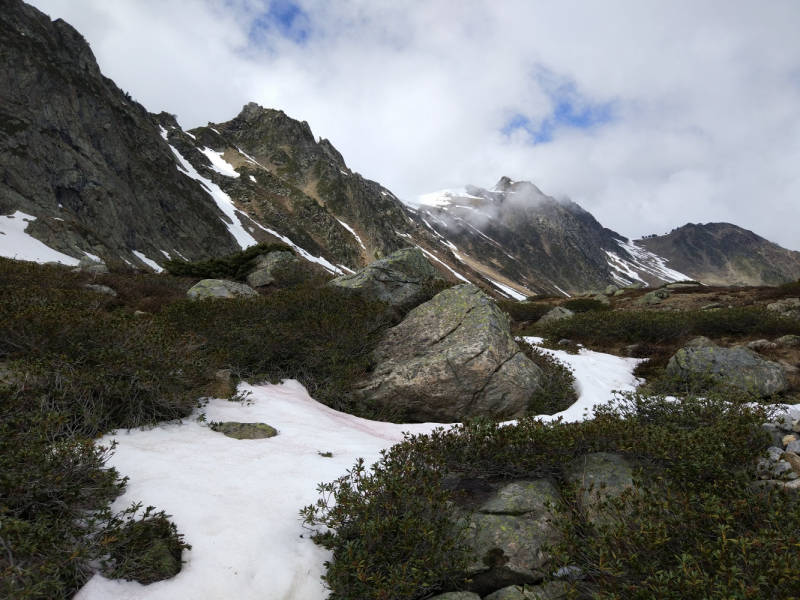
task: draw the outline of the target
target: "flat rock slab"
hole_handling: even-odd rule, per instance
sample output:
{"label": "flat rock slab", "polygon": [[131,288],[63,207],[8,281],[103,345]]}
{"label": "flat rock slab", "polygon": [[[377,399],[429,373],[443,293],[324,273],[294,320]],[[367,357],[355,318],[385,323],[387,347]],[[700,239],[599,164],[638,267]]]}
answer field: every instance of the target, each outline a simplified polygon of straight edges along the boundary
{"label": "flat rock slab", "polygon": [[504,419],[516,418],[524,414],[534,392],[540,388],[541,369],[522,353],[511,335],[507,319],[494,301],[473,285],[463,284],[448,289],[411,311],[400,324],[386,332],[372,353],[376,366],[372,374],[356,386],[356,394],[363,400],[392,410],[409,422],[458,422],[469,416],[492,416]]}
{"label": "flat rock slab", "polygon": [[264,439],[274,437],[278,435],[277,430],[269,425],[264,423],[223,422],[215,426],[215,431],[222,433],[228,437],[241,440],[260,439]]}
{"label": "flat rock slab", "polygon": [[572,462],[565,474],[566,481],[578,486],[578,500],[586,515],[588,520],[593,523],[598,523],[605,520],[605,516],[597,512],[595,508],[602,499],[611,496],[618,496],[626,489],[633,486],[633,465],[621,456],[612,453],[600,452],[585,455]]}
{"label": "flat rock slab", "polygon": [[250,296],[257,296],[258,292],[246,285],[239,283],[226,280],[214,279],[206,279],[199,282],[187,291],[187,298],[197,300],[209,298],[214,299],[220,298],[225,299]]}
{"label": "flat rock slab", "polygon": [[409,248],[397,251],[385,258],[374,262],[358,272],[342,276],[330,281],[329,285],[357,294],[369,299],[386,302],[395,307],[406,307],[415,305],[422,301],[425,295],[424,286],[434,280],[443,279],[418,248]]}
{"label": "flat rock slab", "polygon": [[733,348],[707,347],[686,347],[679,350],[670,360],[666,370],[667,374],[684,379],[707,376],[723,384],[731,386],[761,397],[766,397],[786,391],[789,386],[784,369],[781,365],[762,359],[753,351],[743,347]]}

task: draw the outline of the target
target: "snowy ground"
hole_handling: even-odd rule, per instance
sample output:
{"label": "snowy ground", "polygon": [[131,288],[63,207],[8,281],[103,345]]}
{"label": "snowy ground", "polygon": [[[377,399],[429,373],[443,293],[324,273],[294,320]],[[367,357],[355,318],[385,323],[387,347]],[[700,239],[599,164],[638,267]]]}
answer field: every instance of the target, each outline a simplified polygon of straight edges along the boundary
{"label": "snowy ground", "polygon": [[[231,599],[322,600],[328,596],[320,581],[328,553],[309,540],[298,516],[299,509],[318,500],[316,484],[335,480],[362,456],[369,465],[378,459],[380,451],[403,439],[403,432],[420,433],[430,431],[436,424],[401,425],[373,422],[334,411],[314,401],[297,381],[287,381],[280,385],[241,386],[252,393],[249,405],[213,399],[204,410],[209,421],[266,422],[279,430],[278,437],[262,440],[235,440],[217,433],[193,419],[144,431],[119,432],[113,437],[119,444],[110,463],[130,479],[126,493],[114,505],[120,510],[136,500],[168,512],[193,549],[183,554],[186,562],[179,576],[146,586],[133,582],[107,580],[97,575],[78,593],[77,600],[137,599],[202,600]],[[587,409],[612,398],[612,390],[633,390],[637,382],[631,373],[637,361],[583,350],[577,356],[554,350],[556,356],[574,368],[579,390],[579,401],[560,415],[569,420],[580,420]],[[321,457],[324,452],[333,452],[333,458]]]}

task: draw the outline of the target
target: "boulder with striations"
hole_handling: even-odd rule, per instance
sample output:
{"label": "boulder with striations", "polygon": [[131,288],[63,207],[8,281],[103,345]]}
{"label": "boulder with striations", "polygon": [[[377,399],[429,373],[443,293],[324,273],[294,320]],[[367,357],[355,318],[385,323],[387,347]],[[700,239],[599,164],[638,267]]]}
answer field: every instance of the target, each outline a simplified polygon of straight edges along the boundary
{"label": "boulder with striations", "polygon": [[356,386],[356,394],[363,400],[393,411],[409,422],[457,422],[471,416],[493,416],[506,419],[523,415],[534,392],[540,389],[541,369],[523,354],[511,335],[507,319],[492,299],[472,285],[462,284],[443,291],[427,302],[412,310],[400,324],[388,330],[378,344],[373,355],[376,366],[373,372]]}
{"label": "boulder with striations", "polygon": [[395,307],[406,307],[413,306],[423,300],[426,294],[425,286],[436,280],[443,279],[418,248],[406,248],[395,252],[383,259],[377,260],[358,272],[339,277],[329,282],[330,285],[364,297],[368,299],[386,302]]}

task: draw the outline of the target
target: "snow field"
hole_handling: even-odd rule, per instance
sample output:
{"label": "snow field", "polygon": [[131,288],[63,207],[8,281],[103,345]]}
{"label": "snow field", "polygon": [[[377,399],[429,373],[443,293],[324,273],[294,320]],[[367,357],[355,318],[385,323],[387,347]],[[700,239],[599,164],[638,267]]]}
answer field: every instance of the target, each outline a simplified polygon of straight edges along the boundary
{"label": "snow field", "polygon": [[20,260],[32,261],[40,263],[51,262],[59,262],[65,265],[76,266],[80,260],[54,250],[25,232],[30,223],[37,218],[17,210],[13,215],[6,215],[0,216],[0,256]]}
{"label": "snow field", "polygon": [[[426,433],[438,424],[395,424],[369,421],[333,410],[313,400],[298,382],[290,380],[279,385],[241,386],[239,390],[252,392],[247,404],[214,399],[203,409],[209,421],[266,422],[280,431],[278,437],[262,440],[234,440],[212,430],[192,417],[181,424],[166,424],[150,430],[134,430],[104,437],[101,444],[116,438],[118,446],[109,463],[130,479],[126,493],[115,502],[114,509],[123,509],[136,500],[168,512],[193,549],[184,553],[185,566],[176,578],[144,586],[134,582],[108,580],[96,574],[77,595],[77,600],[207,600],[226,599],[323,600],[328,595],[320,580],[330,553],[312,543],[298,515],[299,509],[318,500],[316,485],[341,477],[362,456],[370,466],[379,459],[380,452],[403,439],[403,432]],[[638,361],[582,350],[578,355],[549,351],[574,369],[579,389],[579,402],[558,415],[570,420],[581,420],[585,411],[612,398],[612,390],[633,391],[637,382],[631,373]],[[332,459],[319,456],[332,451]]]}

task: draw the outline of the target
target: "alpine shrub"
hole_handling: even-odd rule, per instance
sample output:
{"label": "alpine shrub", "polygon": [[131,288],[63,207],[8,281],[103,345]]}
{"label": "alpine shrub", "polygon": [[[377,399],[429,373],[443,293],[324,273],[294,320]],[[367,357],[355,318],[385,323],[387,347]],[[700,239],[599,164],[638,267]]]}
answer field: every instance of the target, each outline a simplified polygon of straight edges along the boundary
{"label": "alpine shrub", "polygon": [[525,355],[542,369],[542,376],[540,380],[541,389],[535,392],[528,405],[528,413],[536,415],[551,415],[566,409],[577,401],[577,394],[575,390],[575,378],[570,369],[550,353],[543,350],[526,342],[517,342]]}
{"label": "alpine shrub", "polygon": [[193,262],[188,262],[176,260],[169,260],[164,263],[164,267],[170,275],[182,277],[194,277],[204,279],[214,278],[243,280],[254,266],[256,258],[260,255],[276,251],[281,251],[295,253],[292,248],[284,244],[266,244],[262,243],[228,256]]}

